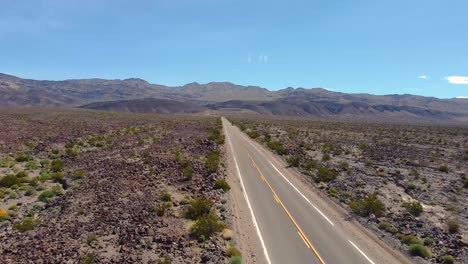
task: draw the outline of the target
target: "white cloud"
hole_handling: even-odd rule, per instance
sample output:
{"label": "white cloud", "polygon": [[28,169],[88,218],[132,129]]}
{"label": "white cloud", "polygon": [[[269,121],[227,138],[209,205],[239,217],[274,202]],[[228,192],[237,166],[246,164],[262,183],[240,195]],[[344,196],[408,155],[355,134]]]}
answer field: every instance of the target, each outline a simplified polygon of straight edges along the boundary
{"label": "white cloud", "polygon": [[468,99],[468,96],[458,96],[455,98],[462,99]]}
{"label": "white cloud", "polygon": [[425,75],[422,75],[418,76],[418,79],[429,79],[429,77]]}
{"label": "white cloud", "polygon": [[447,78],[446,76],[446,81],[447,79],[449,83],[456,84],[468,84],[468,77],[464,76],[448,76]]}

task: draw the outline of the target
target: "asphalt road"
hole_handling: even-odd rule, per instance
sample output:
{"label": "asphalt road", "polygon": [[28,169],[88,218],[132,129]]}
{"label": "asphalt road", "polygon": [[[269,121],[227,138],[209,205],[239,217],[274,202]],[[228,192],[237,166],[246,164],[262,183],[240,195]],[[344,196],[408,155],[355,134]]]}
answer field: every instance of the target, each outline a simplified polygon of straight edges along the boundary
{"label": "asphalt road", "polygon": [[[264,263],[315,263],[319,264],[328,263],[339,264],[344,263],[348,264],[357,263],[377,263],[372,255],[379,254],[374,247],[371,255],[366,250],[368,245],[359,245],[356,240],[336,224],[337,219],[333,219],[325,214],[295,185],[289,180],[286,168],[265,155],[265,150],[260,151],[260,147],[256,145],[236,127],[232,126],[224,117],[223,122],[226,139],[234,160],[237,175],[240,181],[261,245],[263,249]],[[394,262],[391,259],[389,263],[399,263],[398,261]]]}

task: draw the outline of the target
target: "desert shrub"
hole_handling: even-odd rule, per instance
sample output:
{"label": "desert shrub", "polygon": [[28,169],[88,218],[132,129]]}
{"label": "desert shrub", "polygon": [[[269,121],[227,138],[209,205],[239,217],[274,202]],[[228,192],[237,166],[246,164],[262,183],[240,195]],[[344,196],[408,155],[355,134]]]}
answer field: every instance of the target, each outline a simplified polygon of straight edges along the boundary
{"label": "desert shrub", "polygon": [[200,197],[191,201],[190,204],[191,205],[188,209],[185,214],[185,217],[190,219],[195,220],[201,217],[210,213],[213,202],[208,199],[208,198],[204,197]]}
{"label": "desert shrub", "polygon": [[442,165],[438,167],[438,169],[441,173],[442,172],[448,173],[449,169],[447,165]]}
{"label": "desert shrub", "polygon": [[194,174],[192,164],[190,161],[186,160],[186,161],[183,168],[182,172],[185,178],[190,179],[193,177],[193,172]]}
{"label": "desert shrub", "polygon": [[151,206],[150,211],[150,212],[155,213],[156,213],[156,215],[161,217],[165,215],[166,211],[168,208],[169,207],[167,203],[170,203],[168,202],[166,203],[158,204]]}
{"label": "desert shrub", "polygon": [[26,166],[27,169],[31,170],[38,169],[40,167],[40,163],[36,161],[29,161]]}
{"label": "desert shrub", "polygon": [[306,162],[302,164],[302,168],[306,170],[310,170],[315,169],[318,167],[318,162],[314,160],[307,160]]}
{"label": "desert shrub", "polygon": [[445,264],[454,264],[455,262],[455,258],[453,256],[449,255],[444,255],[442,258],[442,263]]}
{"label": "desert shrub", "polygon": [[329,153],[325,153],[322,157],[322,161],[327,161],[331,160],[331,155],[330,157]]}
{"label": "desert shrub", "polygon": [[395,234],[398,232],[398,228],[397,228],[390,223],[388,222],[383,221],[379,223],[378,228],[386,231],[390,233]]}
{"label": "desert shrub", "polygon": [[224,144],[224,139],[225,141],[224,135],[221,133],[222,129],[222,123],[221,119],[218,119],[216,123],[216,127],[209,130],[208,133],[208,139],[214,141],[219,145]]}
{"label": "desert shrub", "polygon": [[459,226],[458,222],[454,219],[449,219],[447,222],[448,231],[451,233],[458,233],[459,231]]}
{"label": "desert shrub", "polygon": [[430,237],[426,237],[425,239],[424,237],[423,244],[426,246],[433,246],[435,241],[434,240],[434,239]]}
{"label": "desert shrub", "polygon": [[19,231],[20,232],[25,232],[33,229],[40,224],[41,224],[42,220],[38,218],[28,217],[26,217],[21,220],[15,223],[14,223],[13,227]]}
{"label": "desert shrub", "polygon": [[359,145],[359,149],[364,150],[366,150],[368,148],[366,144],[362,143],[360,144]]}
{"label": "desert shrub", "polygon": [[3,187],[8,188],[19,183],[20,182],[17,176],[15,175],[9,175],[2,177],[0,180],[0,186]]}
{"label": "desert shrub", "polygon": [[288,149],[284,147],[282,143],[278,141],[269,141],[267,145],[270,149],[274,150],[278,155],[284,155],[288,154]]}
{"label": "desert shrub", "polygon": [[50,178],[56,182],[60,182],[64,180],[65,176],[66,175],[62,172],[55,172],[50,174]]}
{"label": "desert shrub", "polygon": [[86,172],[82,169],[80,169],[76,170],[76,171],[72,173],[71,177],[74,179],[79,179],[83,177],[84,177],[85,173]]}
{"label": "desert shrub", "polygon": [[315,181],[318,182],[328,182],[335,179],[338,175],[338,173],[337,171],[326,166],[322,166],[318,171],[317,177],[316,177]]}
{"label": "desert shrub", "polygon": [[15,160],[18,162],[25,162],[29,160],[31,158],[28,155],[24,154],[20,154],[16,156]]}
{"label": "desert shrub", "polygon": [[353,201],[349,204],[350,207],[353,213],[357,214],[361,216],[366,217],[370,215],[370,214],[374,214],[377,217],[381,217],[385,211],[385,206],[383,202],[378,198],[376,193],[374,193],[364,198],[366,199],[361,199]]}
{"label": "desert shrub", "polygon": [[89,234],[87,238],[87,244],[90,245],[97,241],[98,239],[97,235],[93,233],[91,234]]}
{"label": "desert shrub", "polygon": [[423,241],[418,238],[418,237],[411,235],[405,235],[400,238],[402,242],[408,245],[417,244],[423,245]]}
{"label": "desert shrub", "polygon": [[180,205],[186,205],[190,203],[187,199],[184,199],[180,201]]}
{"label": "desert shrub", "polygon": [[256,131],[250,130],[252,131],[247,131],[246,133],[250,138],[254,139],[259,137],[261,135]]}
{"label": "desert shrub", "polygon": [[53,160],[50,165],[50,171],[55,172],[62,172],[64,170],[65,166],[64,162],[62,160],[58,159],[54,160]]}
{"label": "desert shrub", "polygon": [[229,246],[226,251],[225,253],[227,257],[240,256],[241,256],[241,252],[236,248],[233,246]]}
{"label": "desert shrub", "polygon": [[230,262],[230,264],[240,264],[242,263],[242,259],[241,256],[233,256],[235,257],[231,257]]}
{"label": "desert shrub", "polygon": [[340,166],[343,168],[348,169],[349,167],[349,163],[345,161],[341,161],[343,162],[340,162]]}
{"label": "desert shrub", "polygon": [[408,212],[415,216],[419,216],[422,214],[423,210],[423,208],[419,201],[414,201],[412,202],[405,202],[401,205],[404,207],[405,207]]}
{"label": "desert shrub", "polygon": [[221,189],[225,192],[229,191],[231,188],[227,181],[223,179],[219,179],[215,181],[214,189]]}
{"label": "desert shrub", "polygon": [[157,262],[157,264],[171,264],[171,259],[168,257],[163,258],[165,259],[159,259]]}
{"label": "desert shrub", "polygon": [[16,176],[16,177],[20,178],[29,176],[27,175],[29,174],[25,171],[21,171],[17,173]]}
{"label": "desert shrub", "polygon": [[339,195],[337,190],[335,189],[337,188],[332,187],[328,189],[328,193],[331,197],[338,198],[339,198]]}
{"label": "desert shrub", "polygon": [[299,167],[300,163],[300,157],[296,156],[291,156],[287,158],[287,163],[288,161],[289,166],[294,167]]}
{"label": "desert shrub", "polygon": [[165,190],[163,191],[162,191],[159,198],[163,201],[166,202],[172,201],[172,198],[170,193],[166,190]]}
{"label": "desert shrub", "polygon": [[464,188],[468,188],[468,177],[464,177],[463,176],[462,181]]}
{"label": "desert shrub", "polygon": [[39,195],[38,200],[42,202],[47,202],[52,198],[56,196],[59,196],[63,194],[63,190],[60,185],[55,185],[49,190],[47,190],[43,192]]}
{"label": "desert shrub", "polygon": [[81,258],[83,264],[91,264],[95,263],[95,256],[91,254],[89,254]]}
{"label": "desert shrub", "polygon": [[431,252],[428,248],[423,245],[419,244],[413,244],[409,246],[409,251],[412,256],[419,256],[423,258],[430,258],[432,257],[432,253]]}
{"label": "desert shrub", "polygon": [[210,172],[214,172],[218,169],[219,165],[219,152],[217,151],[212,151],[206,156],[205,163],[205,168]]}
{"label": "desert shrub", "polygon": [[191,230],[191,234],[195,237],[205,236],[206,238],[210,238],[214,233],[220,232],[225,228],[225,224],[219,220],[219,218],[213,213],[209,213],[198,218],[195,223],[192,227]]}

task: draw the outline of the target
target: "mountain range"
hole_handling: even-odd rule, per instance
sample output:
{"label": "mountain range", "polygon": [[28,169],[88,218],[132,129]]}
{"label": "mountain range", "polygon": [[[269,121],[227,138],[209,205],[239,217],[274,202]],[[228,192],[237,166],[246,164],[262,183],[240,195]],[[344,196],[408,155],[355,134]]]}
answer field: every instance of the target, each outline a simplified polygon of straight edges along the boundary
{"label": "mountain range", "polygon": [[176,113],[196,113],[225,111],[234,112],[247,112],[253,114],[310,117],[326,117],[389,120],[455,122],[468,123],[468,99],[459,98],[443,99],[405,94],[401,95],[384,95],[354,94],[335,92],[320,88],[288,88],[276,91],[272,91],[258,86],[244,86],[226,82],[213,82],[205,84],[190,83],[183,86],[173,87],[149,83],[145,80],[134,78],[122,80],[92,79],[83,79],[54,81],[23,79],[18,77],[0,73],[0,107],[7,107],[77,107],[102,110],[137,112]]}

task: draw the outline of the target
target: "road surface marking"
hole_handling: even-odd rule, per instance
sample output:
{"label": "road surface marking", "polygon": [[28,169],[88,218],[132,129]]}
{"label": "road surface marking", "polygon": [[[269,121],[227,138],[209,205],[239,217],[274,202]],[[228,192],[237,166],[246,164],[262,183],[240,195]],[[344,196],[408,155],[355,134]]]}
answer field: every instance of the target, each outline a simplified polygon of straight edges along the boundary
{"label": "road surface marking", "polygon": [[305,237],[298,231],[299,236],[301,237],[306,246],[310,249],[310,247],[306,241]]}
{"label": "road surface marking", "polygon": [[268,264],[271,264],[267,249],[266,247],[262,236],[254,213],[249,200],[243,181],[238,165],[235,155],[233,147],[227,132],[227,128],[225,127],[226,134],[231,150],[234,160],[237,171],[237,174],[241,184],[243,190],[244,198],[246,199],[248,207],[250,211],[252,219],[262,246],[266,260]]}
{"label": "road surface marking", "polygon": [[355,249],[361,253],[370,263],[375,264],[364,252],[360,249],[350,240],[348,240],[349,244],[350,242],[352,246],[356,248]]}
{"label": "road surface marking", "polygon": [[279,170],[271,161],[268,161],[273,168],[289,183],[294,190],[300,194],[303,198],[304,199],[323,217],[333,226],[334,226],[334,223],[323,213],[303,194],[298,190],[296,186],[291,183]]}
{"label": "road surface marking", "polygon": [[243,144],[241,142],[241,146],[247,154],[248,156],[254,164],[254,166],[257,170],[261,177],[264,178],[265,183],[267,184],[274,196],[278,199],[279,203],[290,219],[298,231],[298,232],[305,242],[308,247],[312,250],[318,259],[321,263],[321,264],[325,264],[325,262],[318,252],[312,244],[308,239],[300,227],[292,216],[289,211],[286,207],[282,202],[270,184],[266,179],[251,156],[249,152]]}
{"label": "road surface marking", "polygon": [[[323,217],[333,226],[334,226],[334,223],[320,210],[300,191],[299,190],[296,186],[289,181],[284,175],[271,161],[267,159],[271,166],[281,175],[284,180],[286,180],[289,185],[298,193]],[[254,144],[249,141],[249,139],[244,139],[253,147],[266,158],[258,148]],[[248,155],[251,160],[252,158],[250,154],[249,153]],[[243,135],[242,133],[242,137],[247,138]],[[253,166],[256,167],[256,166],[257,165]]]}

